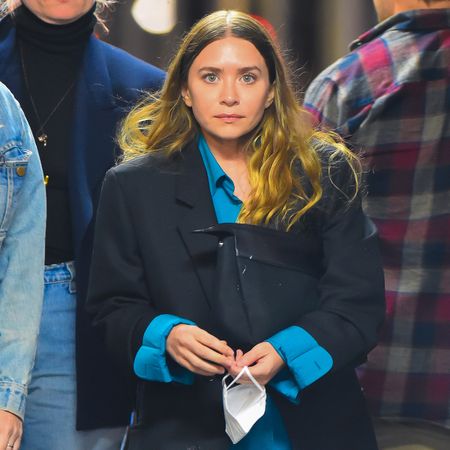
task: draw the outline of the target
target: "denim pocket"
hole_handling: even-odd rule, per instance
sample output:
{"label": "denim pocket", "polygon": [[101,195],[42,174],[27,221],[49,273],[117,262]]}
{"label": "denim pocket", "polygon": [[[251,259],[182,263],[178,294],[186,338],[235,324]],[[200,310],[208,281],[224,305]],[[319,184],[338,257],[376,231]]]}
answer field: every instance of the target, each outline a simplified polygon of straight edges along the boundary
{"label": "denim pocket", "polygon": [[0,148],[0,248],[10,225],[18,199],[28,168],[28,163],[32,152],[21,147],[14,142]]}

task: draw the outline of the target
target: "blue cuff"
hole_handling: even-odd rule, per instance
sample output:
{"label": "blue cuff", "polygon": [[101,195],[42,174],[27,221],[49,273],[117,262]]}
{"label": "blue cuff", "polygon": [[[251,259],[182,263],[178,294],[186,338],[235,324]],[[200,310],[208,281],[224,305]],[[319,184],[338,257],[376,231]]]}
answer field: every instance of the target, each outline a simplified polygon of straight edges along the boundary
{"label": "blue cuff", "polygon": [[176,382],[184,384],[192,384],[194,380],[194,375],[189,371],[176,363],[171,365],[170,371],[166,359],[166,339],[173,327],[179,324],[196,325],[192,321],[168,314],[161,314],[153,319],[145,331],[142,345],[136,355],[134,362],[134,370],[137,376],[149,381],[170,382]]}
{"label": "blue cuff", "polygon": [[276,350],[287,365],[287,368],[281,371],[273,378],[269,384],[275,389],[294,403],[299,403],[299,394],[300,390],[305,388],[330,371],[333,365],[333,360],[330,354],[322,347],[317,342],[309,333],[302,328],[297,326],[291,326],[279,332],[267,340]]}

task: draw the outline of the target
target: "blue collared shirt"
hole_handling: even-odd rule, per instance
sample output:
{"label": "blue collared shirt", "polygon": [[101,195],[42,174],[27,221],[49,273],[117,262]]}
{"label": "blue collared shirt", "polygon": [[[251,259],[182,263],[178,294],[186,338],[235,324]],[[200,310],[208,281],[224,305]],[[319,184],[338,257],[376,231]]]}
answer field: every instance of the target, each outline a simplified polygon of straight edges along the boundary
{"label": "blue collared shirt", "polygon": [[198,147],[207,173],[210,191],[218,223],[226,223],[236,222],[242,206],[242,201],[234,195],[234,183],[225,173],[218,163],[208,146],[202,135],[198,140]]}

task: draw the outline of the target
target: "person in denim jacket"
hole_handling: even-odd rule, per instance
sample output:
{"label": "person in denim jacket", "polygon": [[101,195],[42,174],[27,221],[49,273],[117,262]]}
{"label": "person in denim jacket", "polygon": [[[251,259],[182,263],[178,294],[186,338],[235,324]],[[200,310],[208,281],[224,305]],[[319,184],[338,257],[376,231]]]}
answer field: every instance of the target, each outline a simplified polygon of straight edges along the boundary
{"label": "person in denim jacket", "polygon": [[41,313],[43,294],[44,242],[45,224],[45,190],[41,166],[33,137],[24,115],[14,97],[4,85],[0,83],[0,449],[19,449],[22,430],[22,421],[24,416],[27,387],[34,361]]}

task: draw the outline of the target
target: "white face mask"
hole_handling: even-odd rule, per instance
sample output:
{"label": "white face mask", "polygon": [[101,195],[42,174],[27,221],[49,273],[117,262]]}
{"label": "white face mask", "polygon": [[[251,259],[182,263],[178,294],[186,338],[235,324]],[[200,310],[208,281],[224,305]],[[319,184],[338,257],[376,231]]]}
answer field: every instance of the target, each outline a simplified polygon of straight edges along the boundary
{"label": "white face mask", "polygon": [[[222,378],[223,394],[223,403],[226,428],[226,432],[234,444],[240,441],[250,430],[255,423],[264,415],[266,407],[266,392],[265,387],[262,387],[251,374],[247,366],[245,366],[232,382],[227,387],[226,380],[232,376],[228,375]],[[243,374],[246,374],[253,384],[236,384]]]}

